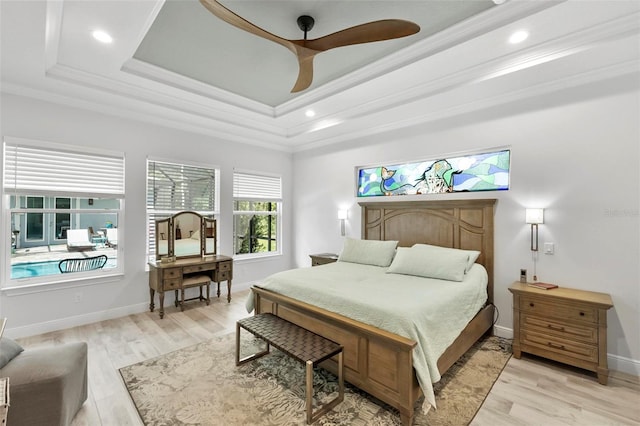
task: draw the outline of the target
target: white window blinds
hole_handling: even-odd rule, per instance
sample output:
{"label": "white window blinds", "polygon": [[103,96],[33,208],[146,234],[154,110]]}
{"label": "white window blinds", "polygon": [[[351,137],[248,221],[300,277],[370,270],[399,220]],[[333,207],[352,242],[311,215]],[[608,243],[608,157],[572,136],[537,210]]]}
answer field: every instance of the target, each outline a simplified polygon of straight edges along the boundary
{"label": "white window blinds", "polygon": [[80,152],[77,148],[44,142],[12,140],[4,142],[4,168],[3,189],[6,194],[49,194],[92,197],[101,196],[117,198],[124,198],[125,188],[124,165],[124,154],[84,150]]}
{"label": "white window blinds", "polygon": [[216,211],[215,177],[217,173],[215,169],[155,161],[148,161],[148,185],[147,204],[148,208],[160,212],[170,212],[188,210],[205,213],[212,213]]}
{"label": "white window blinds", "polygon": [[281,177],[260,174],[248,172],[241,172],[235,171],[234,176],[233,195],[235,199],[247,199],[254,200],[258,199],[271,201],[280,202],[282,198]]}

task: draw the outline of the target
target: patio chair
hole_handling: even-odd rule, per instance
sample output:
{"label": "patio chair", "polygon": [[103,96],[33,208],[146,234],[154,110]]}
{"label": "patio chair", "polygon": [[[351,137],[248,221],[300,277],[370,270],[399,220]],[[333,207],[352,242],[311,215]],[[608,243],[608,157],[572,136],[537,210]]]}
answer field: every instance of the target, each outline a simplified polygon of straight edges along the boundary
{"label": "patio chair", "polygon": [[117,228],[107,228],[106,231],[106,243],[108,247],[111,247],[116,248],[118,243],[117,232]]}
{"label": "patio chair", "polygon": [[68,229],[67,232],[67,249],[70,251],[77,251],[92,250],[95,248],[96,244],[90,241],[89,237],[89,233],[87,229]]}
{"label": "patio chair", "polygon": [[64,259],[59,262],[58,267],[61,273],[80,272],[94,270],[103,268],[107,261],[107,255],[99,255],[99,256],[84,258],[78,258]]}

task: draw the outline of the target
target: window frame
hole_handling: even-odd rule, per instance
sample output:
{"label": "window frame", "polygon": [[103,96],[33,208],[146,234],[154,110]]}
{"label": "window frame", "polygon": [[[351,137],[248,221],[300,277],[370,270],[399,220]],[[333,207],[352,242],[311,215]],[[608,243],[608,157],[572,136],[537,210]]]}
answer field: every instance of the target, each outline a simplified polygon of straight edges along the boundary
{"label": "window frame", "polygon": [[[0,205],[2,220],[0,236],[4,242],[5,254],[1,261],[4,272],[0,278],[0,290],[12,293],[39,291],[78,285],[84,285],[113,280],[124,273],[124,237],[119,242],[115,254],[117,266],[111,268],[70,274],[54,274],[12,279],[12,240],[13,232],[11,226],[13,214],[41,214],[46,224],[47,219],[51,221],[50,226],[43,229],[43,242],[50,241],[47,245],[61,241],[50,228],[55,226],[55,214],[60,213],[70,214],[73,223],[73,215],[92,214],[115,215],[119,228],[124,236],[125,209],[124,204],[125,158],[124,152],[118,152],[75,145],[66,145],[53,142],[32,140],[12,137],[4,137],[1,161],[3,165],[2,174],[3,184],[1,188]],[[72,188],[62,186],[57,190],[53,187],[36,190],[18,185],[16,163],[25,159],[16,160],[18,151],[23,148],[36,151],[46,160],[55,154],[58,161],[66,155],[86,157],[99,161],[109,159],[109,164],[118,164],[114,170],[115,175],[109,177],[113,184],[100,187],[103,191],[89,192],[86,185],[77,191]],[[84,198],[105,199],[113,199],[118,201],[118,208],[80,209],[75,200]],[[20,204],[21,197],[26,201],[27,197],[43,198],[43,208],[31,208]],[[56,208],[56,198],[70,198],[70,208]],[[60,173],[60,168],[52,167],[51,179],[55,180],[55,173]],[[90,179],[89,174],[96,172],[88,166],[86,182]],[[15,206],[11,207],[10,199],[14,195],[16,199]],[[76,174],[83,174],[85,170],[76,168]],[[52,240],[46,233],[51,231],[55,235]],[[7,149],[11,150],[16,155],[7,155]],[[48,259],[55,262],[60,259]],[[10,162],[12,167],[6,167]],[[121,176],[115,171],[121,171]],[[44,179],[50,178],[46,174]]]}

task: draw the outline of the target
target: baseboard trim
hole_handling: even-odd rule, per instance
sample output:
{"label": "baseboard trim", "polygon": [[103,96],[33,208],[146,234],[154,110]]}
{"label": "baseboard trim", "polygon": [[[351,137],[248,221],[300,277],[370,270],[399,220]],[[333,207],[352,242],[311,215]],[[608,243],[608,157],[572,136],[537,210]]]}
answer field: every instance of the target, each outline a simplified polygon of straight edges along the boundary
{"label": "baseboard trim", "polygon": [[497,336],[502,338],[513,339],[513,331],[512,329],[500,326],[494,325],[493,330],[493,334]]}
{"label": "baseboard trim", "polygon": [[608,365],[610,370],[614,370],[634,377],[640,379],[640,360],[636,360],[612,354],[608,354],[607,359]]}
{"label": "baseboard trim", "polygon": [[[149,301],[145,302],[112,309],[68,317],[55,320],[21,326],[10,328],[6,328],[3,335],[13,339],[17,339],[84,325],[148,311],[149,307]],[[252,282],[233,284],[232,292],[248,290],[254,284],[259,281]],[[172,292],[168,292],[165,301],[165,307],[173,303]],[[226,286],[222,282],[221,287],[222,292],[226,295]]]}
{"label": "baseboard trim", "polygon": [[6,329],[4,334],[9,337],[14,339],[32,336],[74,327],[93,323],[101,321],[144,312],[149,309],[149,303],[147,302],[118,308],[69,317],[65,318]]}

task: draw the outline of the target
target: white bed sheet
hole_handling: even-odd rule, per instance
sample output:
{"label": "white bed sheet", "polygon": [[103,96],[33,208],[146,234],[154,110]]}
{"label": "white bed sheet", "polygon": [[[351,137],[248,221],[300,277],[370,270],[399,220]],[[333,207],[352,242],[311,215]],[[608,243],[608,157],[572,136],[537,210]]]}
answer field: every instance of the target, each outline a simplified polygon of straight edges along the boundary
{"label": "white bed sheet", "polygon": [[[417,342],[413,355],[413,361],[419,383],[424,393],[427,402],[435,407],[435,398],[432,384],[440,380],[440,374],[437,368],[437,360],[487,301],[487,272],[483,266],[475,264],[466,275],[462,282],[458,282],[387,273],[388,268],[345,262],[337,262],[332,264],[284,271],[270,276],[257,286],[285,295],[411,339]],[[247,311],[253,311],[253,296],[247,300]]]}

